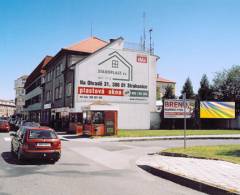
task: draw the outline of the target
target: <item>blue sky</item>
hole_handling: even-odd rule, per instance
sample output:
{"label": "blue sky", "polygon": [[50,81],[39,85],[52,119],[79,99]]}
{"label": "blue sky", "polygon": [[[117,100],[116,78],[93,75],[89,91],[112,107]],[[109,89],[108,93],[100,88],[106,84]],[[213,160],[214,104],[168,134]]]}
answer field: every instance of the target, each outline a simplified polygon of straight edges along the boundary
{"label": "blue sky", "polygon": [[211,81],[215,72],[231,67],[234,64],[240,64],[239,49],[240,38],[239,34],[240,30],[240,1],[236,0],[143,0],[105,0],[103,1],[91,0],[82,1],[78,0],[41,0],[37,1],[31,0],[0,0],[0,65],[1,69],[0,86],[0,99],[14,99],[14,80],[18,77],[24,74],[29,74],[39,63],[45,55],[55,55],[61,48],[77,42],[90,36],[91,22],[93,25],[93,34],[98,37],[106,40],[120,36],[124,37],[126,41],[133,42],[139,42],[142,31],[142,14],[145,10],[146,16],[146,29],[153,28],[153,36],[155,49],[155,53],[161,58],[158,62],[157,72],[162,76],[166,78],[177,82],[177,94],[179,94],[187,77],[191,79],[194,87],[194,91],[197,92],[202,74],[206,73]]}

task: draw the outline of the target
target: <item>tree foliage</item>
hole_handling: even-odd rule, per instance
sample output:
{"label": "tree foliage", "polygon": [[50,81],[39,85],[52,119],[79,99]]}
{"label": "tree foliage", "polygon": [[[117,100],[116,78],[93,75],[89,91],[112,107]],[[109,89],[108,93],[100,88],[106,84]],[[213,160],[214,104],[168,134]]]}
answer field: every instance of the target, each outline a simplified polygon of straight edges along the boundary
{"label": "tree foliage", "polygon": [[209,83],[208,78],[206,74],[204,74],[201,79],[200,83],[200,87],[198,91],[198,97],[200,101],[205,100],[209,100],[213,99],[213,95],[212,90],[213,92],[212,88]]}
{"label": "tree foliage", "polygon": [[218,96],[220,99],[228,101],[235,101],[240,100],[240,65],[234,65],[228,70],[224,70],[221,72],[217,72],[213,80],[213,83],[214,91]]}
{"label": "tree foliage", "polygon": [[182,96],[181,94],[181,98],[185,92],[186,93],[186,97],[187,99],[191,99],[195,97],[195,95],[193,91],[192,83],[189,77],[188,77],[185,82],[183,86],[183,88],[181,92]]}
{"label": "tree foliage", "polygon": [[170,85],[168,85],[165,89],[165,93],[163,97],[165,99],[174,99],[175,97],[173,90],[173,87]]}

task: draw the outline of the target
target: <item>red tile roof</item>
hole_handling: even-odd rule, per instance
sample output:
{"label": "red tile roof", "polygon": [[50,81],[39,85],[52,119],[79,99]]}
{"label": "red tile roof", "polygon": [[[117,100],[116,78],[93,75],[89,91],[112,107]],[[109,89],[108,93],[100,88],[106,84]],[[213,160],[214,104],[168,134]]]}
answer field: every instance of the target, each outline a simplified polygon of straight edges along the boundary
{"label": "red tile roof", "polygon": [[77,43],[63,49],[70,50],[84,52],[88,53],[92,53],[105,46],[109,43],[107,42],[102,40],[96,37],[91,37],[89,38],[78,43]]}
{"label": "red tile roof", "polygon": [[30,85],[36,78],[40,76],[42,72],[41,72],[44,67],[53,57],[51,56],[46,56],[40,63],[32,72],[28,77],[25,84],[25,87],[29,87],[27,86]]}
{"label": "red tile roof", "polygon": [[177,83],[174,81],[172,81],[159,76],[160,75],[157,75],[157,79],[155,79],[159,82],[168,83]]}

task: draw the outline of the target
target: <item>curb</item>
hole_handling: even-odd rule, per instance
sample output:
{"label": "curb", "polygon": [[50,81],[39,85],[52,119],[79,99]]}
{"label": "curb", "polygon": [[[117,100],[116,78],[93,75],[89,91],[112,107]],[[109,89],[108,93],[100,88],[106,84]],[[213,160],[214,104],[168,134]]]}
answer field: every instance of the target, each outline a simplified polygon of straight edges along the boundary
{"label": "curb", "polygon": [[[109,142],[113,141],[111,142],[122,142],[139,141],[143,141],[160,140],[184,140],[184,137],[165,137],[167,138],[162,137],[160,138],[148,138],[126,139],[112,140],[108,140]],[[188,137],[185,139],[190,140],[205,140],[210,139],[215,140],[224,139],[228,140],[226,139],[240,139],[240,137]],[[104,140],[102,141],[107,141],[105,140]]]}
{"label": "curb", "polygon": [[216,195],[240,195],[240,193],[232,192],[227,190],[220,187],[215,186],[205,183],[195,180],[190,179],[183,176],[178,175],[159,169],[155,168],[151,166],[145,165],[137,165],[137,166],[150,173],[154,175],[171,181],[178,184],[203,192],[209,194]]}
{"label": "curb", "polygon": [[[109,142],[126,142],[143,141],[148,141],[167,140],[182,140],[185,138],[182,136],[177,137],[175,136],[167,136],[165,137],[134,137],[116,138],[89,138],[89,140],[91,139],[92,141]],[[225,136],[227,135],[220,137],[222,136],[217,136],[211,135],[213,136],[187,136],[186,139],[189,140],[209,140],[207,139],[218,140],[225,139],[225,140],[229,139],[234,140],[232,139],[238,140],[240,139],[240,135],[238,136]],[[64,141],[68,141],[82,139],[77,136],[74,135],[74,139],[73,136],[69,136],[72,137],[70,138],[62,136],[61,135],[61,139],[64,139]]]}

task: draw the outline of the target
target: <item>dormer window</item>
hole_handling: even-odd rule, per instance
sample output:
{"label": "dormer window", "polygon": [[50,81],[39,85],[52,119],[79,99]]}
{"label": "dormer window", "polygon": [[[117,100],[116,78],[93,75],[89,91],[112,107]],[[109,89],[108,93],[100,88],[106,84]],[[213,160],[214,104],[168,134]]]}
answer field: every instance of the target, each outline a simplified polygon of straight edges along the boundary
{"label": "dormer window", "polygon": [[116,60],[112,60],[112,68],[118,68],[118,61]]}

